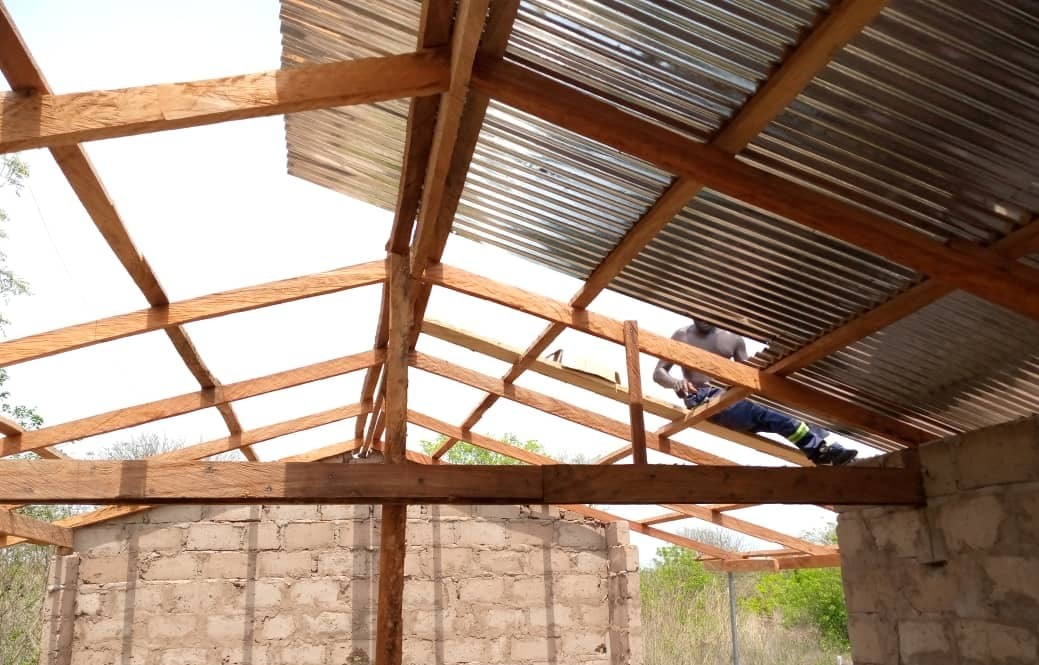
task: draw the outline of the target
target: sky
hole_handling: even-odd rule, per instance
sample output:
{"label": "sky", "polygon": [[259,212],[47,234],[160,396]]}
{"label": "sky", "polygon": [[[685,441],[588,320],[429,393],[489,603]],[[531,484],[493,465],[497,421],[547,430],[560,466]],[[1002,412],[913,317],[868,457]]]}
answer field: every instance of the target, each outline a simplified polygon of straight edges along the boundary
{"label": "sky", "polygon": [[[384,258],[392,214],[286,174],[283,118],[279,116],[88,143],[84,146],[136,245],[173,301]],[[53,91],[62,93],[200,79],[277,69],[280,47],[277,2],[252,0],[141,2],[134,0],[7,0],[6,5]],[[21,152],[31,171],[27,186],[18,197],[8,188],[0,189],[0,205],[11,217],[2,249],[11,268],[29,282],[33,294],[3,304],[10,339],[145,308],[149,306],[100,236],[47,151]],[[185,325],[186,331],[214,375],[226,384],[370,349],[375,335],[381,287],[373,286]],[[198,390],[197,384],[161,330],[12,366],[8,386],[16,402],[36,407],[49,425]],[[541,442],[552,456],[598,457],[625,442],[501,399],[473,430],[495,437],[507,432]],[[469,297],[435,288],[426,315],[523,350],[545,328],[545,321]],[[358,401],[364,372],[357,373],[234,403],[244,429],[250,429]],[[579,289],[580,282],[491,248],[451,235],[443,262],[564,301]],[[215,408],[69,444],[62,449],[75,457],[88,457],[109,443],[147,432],[190,444],[226,436],[226,428]],[[412,369],[408,407],[457,426],[483,398],[482,392]],[[620,320],[637,319],[641,329],[667,335],[689,322],[683,317],[607,291],[588,308]],[[732,512],[734,516],[794,534],[832,522],[832,514],[812,506],[764,506]],[[354,437],[353,419],[254,446],[264,461]],[[516,383],[626,422],[629,407],[529,372]],[[550,348],[590,357],[626,376],[623,347],[568,330]],[[509,367],[505,364],[423,335],[418,350],[499,378]],[[694,431],[685,431],[674,438],[745,464],[778,465],[780,461]],[[650,380],[657,359],[642,355],[643,392],[676,403],[675,395]],[[660,541],[633,534],[643,564],[649,563]],[[610,507],[618,515],[641,517],[665,512],[655,507]],[[434,434],[409,425],[407,446],[416,450]],[[689,520],[662,526],[671,531],[704,524]],[[676,459],[650,452],[651,463],[679,463]],[[646,429],[657,429],[665,422],[647,413]]]}

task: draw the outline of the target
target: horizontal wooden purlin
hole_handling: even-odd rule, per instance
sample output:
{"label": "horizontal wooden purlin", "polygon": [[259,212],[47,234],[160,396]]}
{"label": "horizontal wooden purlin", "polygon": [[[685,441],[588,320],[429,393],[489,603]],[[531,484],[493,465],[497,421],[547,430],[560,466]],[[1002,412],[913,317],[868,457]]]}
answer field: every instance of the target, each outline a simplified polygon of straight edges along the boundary
{"label": "horizontal wooden purlin", "polygon": [[[640,351],[694,369],[729,384],[743,387],[776,401],[812,413],[819,413],[842,423],[909,445],[918,445],[934,438],[929,433],[850,402],[827,395],[785,378],[765,373],[696,347],[643,331],[639,338]],[[621,322],[507,285],[443,264],[427,268],[423,278],[434,284],[510,307],[623,345],[623,330]]]}
{"label": "horizontal wooden purlin", "polygon": [[703,144],[618,108],[602,100],[512,62],[480,61],[474,71],[473,88],[503,103],[688,178],[699,180],[707,187],[850,244],[950,284],[1025,315],[1039,319],[1039,300],[1034,295],[1039,286],[1039,270],[1011,261],[995,251],[965,242],[952,241],[943,243],[899,223],[741,161],[718,147]]}
{"label": "horizontal wooden purlin", "polygon": [[[534,359],[529,365],[529,369],[541,374],[625,404],[628,399],[628,392],[625,387],[596,376],[564,367],[559,363],[543,359]],[[434,320],[427,319],[422,322],[422,332],[474,351],[514,364],[522,357],[519,351]],[[811,465],[799,450],[755,434],[736,432],[708,422],[701,422],[692,427],[704,432],[801,466]],[[643,398],[646,412],[671,420],[681,419],[686,412],[661,400],[648,396]]]}
{"label": "horizontal wooden purlin", "polygon": [[31,518],[6,510],[0,510],[0,533],[10,537],[22,538],[28,541],[45,545],[54,545],[62,547],[72,547],[73,543],[72,530],[66,527],[57,526],[51,523]]}
{"label": "horizontal wooden purlin", "polygon": [[6,93],[0,95],[0,152],[63,145],[236,120],[434,94],[446,91],[449,81],[448,56],[446,48],[324,64],[305,65],[294,68],[196,81],[57,95]]}
{"label": "horizontal wooden purlin", "polygon": [[220,403],[230,402],[349,373],[381,363],[385,355],[384,351],[367,351],[361,353],[257,378],[130,407],[0,439],[0,457],[138,425],[215,406]]}
{"label": "horizontal wooden purlin", "polygon": [[213,294],[86,323],[8,341],[0,344],[0,366],[7,367],[19,363],[87,346],[182,324],[333,293],[385,281],[386,270],[384,261],[375,261],[322,273],[294,278]]}
{"label": "horizontal wooden purlin", "polygon": [[[531,407],[623,440],[629,440],[630,428],[624,423],[611,419],[589,410],[580,408],[566,402],[468,369],[421,353],[411,353],[411,365],[418,369],[442,376]],[[733,464],[730,460],[666,439],[662,439],[647,433],[647,446],[651,448],[697,464],[718,465]]]}
{"label": "horizontal wooden purlin", "polygon": [[264,503],[275,502],[500,504],[505,503],[562,504],[585,503],[610,504],[653,504],[730,502],[738,499],[762,503],[804,503],[825,502],[846,505],[920,505],[924,499],[920,474],[913,470],[848,467],[816,469],[674,465],[606,466],[588,465],[498,466],[428,465],[346,465],[297,463],[201,462],[0,460],[0,502],[125,504],[134,503]]}
{"label": "horizontal wooden purlin", "polygon": [[784,570],[790,570],[812,568],[841,567],[840,553],[787,557],[732,560],[707,560],[702,562],[707,570],[714,572],[774,572]]}

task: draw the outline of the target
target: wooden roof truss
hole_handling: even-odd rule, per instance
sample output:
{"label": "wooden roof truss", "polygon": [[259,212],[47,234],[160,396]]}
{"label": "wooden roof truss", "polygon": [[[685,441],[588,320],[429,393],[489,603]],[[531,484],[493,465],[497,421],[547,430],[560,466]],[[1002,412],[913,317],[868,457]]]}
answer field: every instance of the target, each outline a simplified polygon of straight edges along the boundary
{"label": "wooden roof truss", "polygon": [[[726,431],[704,419],[734,400],[755,394],[877,434],[892,442],[891,449],[917,446],[930,438],[926,432],[791,381],[784,376],[921,308],[957,288],[1039,319],[1039,272],[1015,260],[1039,249],[1039,227],[1034,222],[989,248],[962,242],[945,244],[736,160],[737,155],[885,5],[884,0],[844,0],[829,13],[709,144],[700,144],[503,60],[519,0],[431,0],[425,0],[416,52],[205,81],[58,95],[49,88],[7,13],[0,6],[0,65],[14,92],[0,97],[0,151],[48,147],[110,247],[150,305],[148,309],[0,343],[0,365],[5,366],[149,331],[163,330],[199,383],[199,391],[32,431],[0,421],[0,455],[34,451],[49,460],[0,462],[0,502],[81,502],[120,504],[49,524],[0,509],[2,545],[26,541],[72,547],[71,529],[125,515],[160,502],[289,501],[385,502],[378,641],[387,662],[399,662],[405,502],[552,503],[601,521],[621,519],[588,504],[660,503],[669,512],[630,524],[633,530],[698,550],[716,570],[770,570],[839,564],[837,549],[810,543],[730,516],[728,511],[763,502],[915,504],[923,499],[918,468],[810,468],[798,451],[765,438]],[[276,114],[411,97],[398,200],[385,260],[171,303],[130,236],[79,142]],[[705,185],[912,268],[929,278],[760,372],[585,309]],[[646,160],[675,174],[674,181],[567,302],[558,302],[440,263],[488,104],[492,98]],[[186,323],[377,283],[385,283],[374,348],[305,367],[225,385],[212,376],[182,327]],[[595,465],[568,466],[471,431],[502,397],[631,442]],[[66,459],[53,445],[210,407],[220,410],[229,435],[142,461],[100,463]],[[358,403],[244,432],[233,410],[233,401],[362,369],[367,373]],[[549,324],[526,349],[518,351],[424,316],[432,288],[452,289],[544,318]],[[640,394],[638,352],[689,365],[734,387],[719,402],[689,413]],[[540,357],[568,326],[626,347],[629,390]],[[482,390],[487,398],[458,426],[407,408],[408,368],[417,368]],[[252,444],[346,418],[356,418],[355,438],[277,462],[257,463]],[[528,369],[630,405],[631,422],[618,422],[515,384]],[[688,518],[699,519],[778,544],[775,551],[733,553],[665,532],[657,524]],[[796,465],[782,468],[747,467],[668,438],[691,426]],[[490,377],[414,350],[421,332],[510,363],[502,378]],[[445,452],[460,440],[521,460],[526,468],[464,468],[440,463]],[[443,434],[448,441],[430,457],[403,448],[408,422]],[[309,464],[337,454],[382,450],[386,467]],[[238,449],[251,462],[208,465],[200,459]],[[694,465],[647,465],[646,448],[666,453]],[[670,419],[655,432],[644,429],[643,411]],[[613,465],[631,453],[634,465]]]}

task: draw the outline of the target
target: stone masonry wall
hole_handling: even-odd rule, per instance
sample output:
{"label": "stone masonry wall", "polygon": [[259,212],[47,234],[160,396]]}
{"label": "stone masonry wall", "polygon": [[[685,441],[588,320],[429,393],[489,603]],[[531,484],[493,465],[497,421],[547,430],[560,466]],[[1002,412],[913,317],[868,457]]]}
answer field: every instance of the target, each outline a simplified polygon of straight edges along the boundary
{"label": "stone masonry wall", "polygon": [[[928,505],[923,508],[873,508],[842,511],[838,525],[854,665],[1034,665],[1039,662],[1039,418],[1034,417],[922,446],[919,451]],[[882,464],[901,464],[900,453],[883,459]]]}
{"label": "stone masonry wall", "polygon": [[[168,506],[76,531],[76,554],[56,559],[49,593],[42,661],[51,665],[125,664],[130,665],[270,665],[363,665],[373,661],[378,583],[379,507],[365,505],[280,505],[272,506]],[[556,508],[512,506],[411,506],[408,514],[404,622],[404,662],[417,664],[486,663],[610,665],[641,662],[637,554],[629,544],[626,524],[604,525]]]}

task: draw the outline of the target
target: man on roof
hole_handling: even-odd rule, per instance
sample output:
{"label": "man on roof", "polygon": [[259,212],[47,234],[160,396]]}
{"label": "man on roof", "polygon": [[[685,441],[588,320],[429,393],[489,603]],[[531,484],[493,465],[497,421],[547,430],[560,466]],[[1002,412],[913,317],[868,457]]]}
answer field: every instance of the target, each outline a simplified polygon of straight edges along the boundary
{"label": "man on roof", "polygon": [[[759,433],[763,432],[779,434],[799,448],[813,464],[840,466],[850,463],[858,454],[857,450],[844,448],[841,444],[827,440],[829,433],[820,428],[749,400],[741,400],[708,418],[710,422],[740,432]],[[679,329],[672,335],[672,339],[686,343],[744,364],[748,358],[745,341],[742,337],[702,320],[694,319],[692,325]],[[669,372],[675,363],[661,359],[654,370],[653,379],[657,384],[674,390],[688,408],[692,409],[721,394],[723,389],[710,384],[709,377],[686,367],[681,367],[682,377],[676,378]]]}

